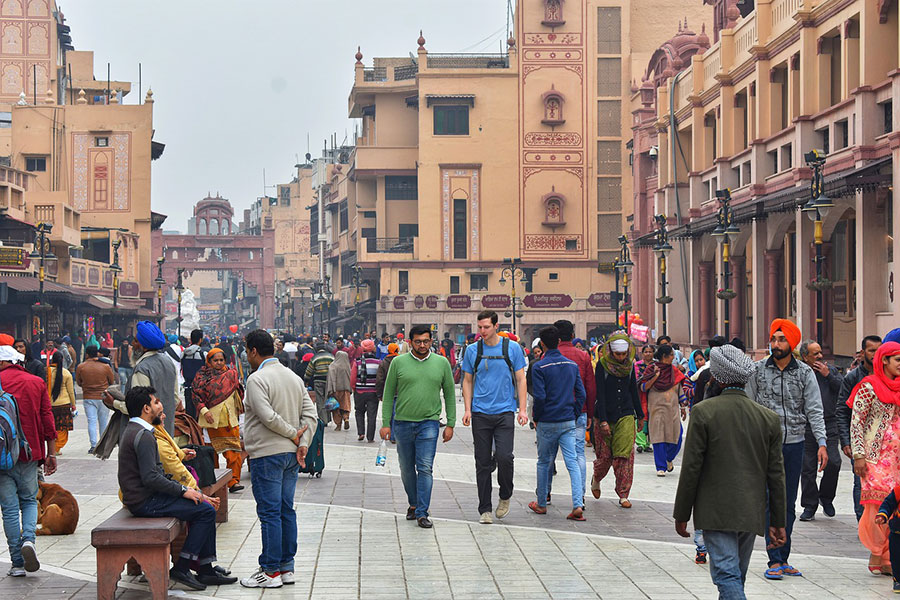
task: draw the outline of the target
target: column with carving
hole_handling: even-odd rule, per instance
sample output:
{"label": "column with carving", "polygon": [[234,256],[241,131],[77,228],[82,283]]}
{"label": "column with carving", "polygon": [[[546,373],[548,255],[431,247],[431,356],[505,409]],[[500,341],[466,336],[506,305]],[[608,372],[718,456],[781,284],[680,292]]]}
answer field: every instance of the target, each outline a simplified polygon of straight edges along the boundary
{"label": "column with carving", "polygon": [[732,282],[731,286],[735,291],[737,295],[731,301],[731,321],[730,328],[732,337],[736,337],[744,339],[744,333],[743,328],[746,322],[745,308],[746,302],[745,303],[747,289],[746,280],[746,256],[742,255],[738,256],[733,255],[731,258]]}
{"label": "column with carving", "polygon": [[701,344],[709,339],[713,336],[712,325],[712,316],[714,308],[712,301],[714,294],[714,287],[712,284],[713,274],[715,263],[711,261],[701,261],[699,265],[699,325],[700,340]]}

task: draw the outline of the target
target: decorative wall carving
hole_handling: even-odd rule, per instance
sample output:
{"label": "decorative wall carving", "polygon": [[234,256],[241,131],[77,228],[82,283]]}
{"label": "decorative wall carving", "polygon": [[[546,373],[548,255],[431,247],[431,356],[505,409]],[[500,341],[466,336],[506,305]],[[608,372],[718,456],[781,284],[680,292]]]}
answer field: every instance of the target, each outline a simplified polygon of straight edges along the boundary
{"label": "decorative wall carving", "polygon": [[582,142],[582,138],[580,134],[576,132],[530,132],[525,135],[525,145],[535,147],[580,146]]}
{"label": "decorative wall carving", "polygon": [[566,251],[566,240],[576,240],[576,250],[570,250],[573,252],[582,252],[583,236],[579,234],[531,234],[525,236],[525,251]]}

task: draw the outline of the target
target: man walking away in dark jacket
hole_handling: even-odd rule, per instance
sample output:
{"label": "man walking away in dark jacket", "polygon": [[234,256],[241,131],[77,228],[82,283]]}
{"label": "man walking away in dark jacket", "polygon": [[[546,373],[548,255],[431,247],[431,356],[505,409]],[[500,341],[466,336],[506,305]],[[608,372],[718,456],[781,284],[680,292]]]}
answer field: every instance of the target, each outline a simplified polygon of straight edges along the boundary
{"label": "man walking away in dark jacket", "polygon": [[821,481],[817,486],[816,469],[818,446],[808,423],[806,427],[803,462],[801,472],[801,505],[804,509],[799,518],[801,522],[814,520],[817,508],[821,503],[825,516],[835,517],[833,502],[835,496],[841,464],[841,457],[836,413],[837,399],[843,379],[835,367],[827,365],[823,360],[823,352],[820,344],[813,341],[805,341],[799,347],[800,358],[813,369],[819,388],[822,401],[827,441],[828,463],[823,473]]}
{"label": "man walking away in dark jacket", "polygon": [[711,376],[723,389],[721,394],[694,407],[685,441],[684,452],[674,508],[675,530],[681,537],[688,537],[687,524],[693,511],[694,528],[702,529],[710,560],[710,574],[719,591],[719,598],[743,599],[746,576],[756,536],[764,536],[767,528],[766,502],[768,497],[770,520],[768,524],[769,549],[785,544],[785,481],[782,450],[782,432],[779,419],[773,412],[755,403],[742,389],[754,373],[754,362],[736,347],[725,345],[710,350]]}

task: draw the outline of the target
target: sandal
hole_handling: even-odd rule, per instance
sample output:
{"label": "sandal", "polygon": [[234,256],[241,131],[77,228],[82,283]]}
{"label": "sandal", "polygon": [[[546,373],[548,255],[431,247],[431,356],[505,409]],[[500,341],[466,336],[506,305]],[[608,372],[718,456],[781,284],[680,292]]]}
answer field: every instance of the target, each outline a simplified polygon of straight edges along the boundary
{"label": "sandal", "polygon": [[802,573],[798,570],[791,566],[786,564],[781,567],[783,575],[799,577],[802,577]]}
{"label": "sandal", "polygon": [[782,571],[783,567],[780,566],[776,567],[772,567],[767,569],[764,574],[764,578],[771,580],[782,580],[784,576]]}
{"label": "sandal", "polygon": [[528,508],[529,508],[534,512],[542,515],[547,513],[546,507],[542,507],[538,505],[536,501],[533,501],[528,504]]}
{"label": "sandal", "polygon": [[620,497],[619,502],[620,507],[627,509],[631,508],[632,504],[628,498],[621,498]]}
{"label": "sandal", "polygon": [[[583,514],[583,509],[574,509],[567,517],[568,520],[579,521],[587,521]],[[578,513],[575,511],[582,511]]]}
{"label": "sandal", "polygon": [[882,574],[882,566],[881,557],[877,556],[871,555],[868,564],[868,570],[873,574]]}

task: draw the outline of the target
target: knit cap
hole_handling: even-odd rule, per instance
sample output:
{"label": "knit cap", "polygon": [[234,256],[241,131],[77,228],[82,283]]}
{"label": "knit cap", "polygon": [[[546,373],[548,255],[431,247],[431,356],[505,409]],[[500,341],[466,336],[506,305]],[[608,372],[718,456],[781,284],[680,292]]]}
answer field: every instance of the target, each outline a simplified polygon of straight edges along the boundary
{"label": "knit cap", "polygon": [[732,345],[726,345],[710,349],[710,373],[717,382],[724,386],[745,386],[754,372],[755,364],[748,356]]}

